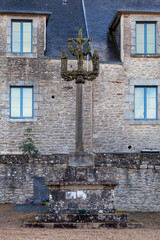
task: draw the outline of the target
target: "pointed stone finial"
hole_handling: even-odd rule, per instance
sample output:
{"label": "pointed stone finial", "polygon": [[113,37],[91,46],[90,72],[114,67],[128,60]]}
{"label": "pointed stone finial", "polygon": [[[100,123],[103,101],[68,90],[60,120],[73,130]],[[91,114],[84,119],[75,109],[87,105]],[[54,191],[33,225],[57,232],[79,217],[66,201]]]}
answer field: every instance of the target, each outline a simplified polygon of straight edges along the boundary
{"label": "pointed stone finial", "polygon": [[61,60],[61,72],[62,74],[67,72],[67,62],[68,58],[67,54],[65,50],[62,51]]}
{"label": "pointed stone finial", "polygon": [[62,52],[61,59],[68,59],[68,54],[67,56],[66,50],[63,50]]}
{"label": "pointed stone finial", "polygon": [[93,71],[98,73],[99,71],[99,56],[97,50],[95,50],[92,58],[93,66]]}

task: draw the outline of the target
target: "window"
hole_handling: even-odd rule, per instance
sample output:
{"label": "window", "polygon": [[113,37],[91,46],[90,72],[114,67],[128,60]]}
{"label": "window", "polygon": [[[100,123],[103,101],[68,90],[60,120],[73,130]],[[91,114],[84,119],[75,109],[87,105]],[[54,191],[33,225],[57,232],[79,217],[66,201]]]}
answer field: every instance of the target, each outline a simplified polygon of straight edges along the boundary
{"label": "window", "polygon": [[145,119],[143,120],[152,119],[157,119],[157,87],[135,87],[135,119]]}
{"label": "window", "polygon": [[12,21],[12,35],[11,33],[12,38],[11,43],[11,49],[12,53],[31,53],[32,51],[32,21],[14,21],[16,20]]}
{"label": "window", "polygon": [[142,23],[144,22],[137,22],[136,25],[136,54],[156,54],[156,23],[150,22]]}
{"label": "window", "polygon": [[11,87],[10,90],[10,117],[13,118],[32,118],[33,116],[33,87]]}

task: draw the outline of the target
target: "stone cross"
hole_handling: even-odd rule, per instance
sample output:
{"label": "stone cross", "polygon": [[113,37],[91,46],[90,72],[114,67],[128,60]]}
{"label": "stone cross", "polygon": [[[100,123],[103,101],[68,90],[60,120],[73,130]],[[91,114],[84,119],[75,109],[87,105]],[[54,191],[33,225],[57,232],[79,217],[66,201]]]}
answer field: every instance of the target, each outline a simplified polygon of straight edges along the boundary
{"label": "stone cross", "polygon": [[[75,152],[77,153],[84,152],[84,148],[83,129],[83,85],[85,82],[85,80],[91,81],[95,79],[98,76],[99,72],[99,57],[96,49],[92,57],[93,70],[91,71],[86,71],[83,69],[83,65],[84,57],[91,53],[91,46],[89,45],[86,52],[83,52],[83,46],[89,42],[93,41],[92,40],[91,38],[82,38],[82,28],[79,28],[78,37],[79,38],[70,38],[68,39],[69,45],[68,43],[68,48],[70,52],[73,56],[76,56],[77,62],[77,70],[69,71],[67,69],[67,65],[68,57],[65,50],[63,50],[61,58],[61,73],[62,79],[63,77],[65,81],[71,81],[75,79],[76,85],[77,83],[76,90],[76,143]],[[75,48],[69,43],[73,42],[76,46]]]}

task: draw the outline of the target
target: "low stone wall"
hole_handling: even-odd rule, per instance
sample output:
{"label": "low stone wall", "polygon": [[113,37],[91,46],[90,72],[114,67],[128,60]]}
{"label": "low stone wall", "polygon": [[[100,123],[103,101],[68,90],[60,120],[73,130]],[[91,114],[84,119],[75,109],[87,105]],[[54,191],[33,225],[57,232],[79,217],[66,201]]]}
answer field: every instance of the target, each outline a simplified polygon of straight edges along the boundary
{"label": "low stone wall", "polygon": [[118,154],[94,154],[95,167],[93,172],[90,168],[81,168],[67,167],[68,155],[59,155],[41,156],[30,158],[20,155],[0,155],[0,203],[23,203],[25,198],[33,196],[33,180],[34,176],[45,177],[47,182],[56,182],[57,184],[67,182],[66,176],[69,177],[71,181],[81,180],[85,183],[87,176],[87,181],[90,179],[96,181],[97,178],[108,181],[107,175],[107,171],[116,170],[117,180],[119,184],[115,189],[115,206],[117,210],[124,211],[160,211],[160,154],[128,154],[124,153]]}
{"label": "low stone wall", "polygon": [[115,205],[117,210],[124,211],[160,211],[160,154],[97,154],[95,158],[95,162],[96,166],[106,167],[107,166],[117,167],[117,180],[119,184],[115,189]]}

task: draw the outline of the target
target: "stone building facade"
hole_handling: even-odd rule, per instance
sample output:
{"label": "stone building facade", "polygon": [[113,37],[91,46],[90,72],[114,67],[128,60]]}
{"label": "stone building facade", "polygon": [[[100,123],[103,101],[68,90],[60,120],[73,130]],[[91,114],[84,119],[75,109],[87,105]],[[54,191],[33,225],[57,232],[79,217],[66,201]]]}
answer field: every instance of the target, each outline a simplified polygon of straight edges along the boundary
{"label": "stone building facade", "polygon": [[[137,1],[118,1],[116,3],[100,1],[80,1],[68,0],[67,5],[60,1],[49,2],[44,6],[43,1],[39,1],[39,7],[33,5],[31,9],[26,8],[25,1],[20,8],[2,4],[0,11],[0,123],[0,155],[13,155],[22,153],[19,147],[24,140],[24,136],[26,128],[33,128],[33,139],[41,155],[66,154],[74,152],[75,148],[76,95],[76,86],[74,82],[65,82],[61,76],[61,51],[67,48],[67,41],[69,37],[76,37],[79,25],[83,26],[84,37],[93,37],[92,48],[98,50],[100,57],[100,74],[94,82],[87,82],[84,86],[84,152],[103,153],[139,153],[144,149],[148,150],[153,149],[160,150],[160,137],[159,133],[160,119],[160,70],[159,66],[160,46],[160,5],[158,13],[156,4],[145,9],[145,1],[141,1],[140,9],[135,8]],[[145,119],[135,119],[135,87],[157,87],[157,116],[155,120]],[[33,118],[11,118],[11,109],[10,92],[12,87],[33,87]],[[12,42],[12,31],[11,24],[13,20],[20,21],[32,21],[32,53],[14,53],[11,48]],[[136,54],[136,22],[147,23],[156,23],[156,54]],[[122,207],[118,206],[122,210],[128,201],[128,210],[143,210],[138,207],[139,200],[131,205],[131,199],[125,199],[122,193],[124,189],[120,186],[120,195],[117,190],[117,199],[121,198]],[[4,163],[2,156],[1,166],[3,183],[0,189],[4,188],[6,176],[10,174],[10,162]],[[9,186],[1,202],[12,202],[19,201],[16,194],[11,194],[12,190]],[[134,172],[134,166],[132,170],[119,170],[120,179],[123,183],[123,178],[127,171],[132,171],[134,181],[140,180]],[[68,66],[70,70],[76,69],[76,61],[69,56]],[[40,176],[46,177],[47,173],[42,163],[40,169],[35,170],[41,172]],[[148,179],[156,178],[160,168],[156,168],[157,173],[146,175]],[[92,69],[91,61],[86,59],[84,68]],[[157,205],[159,194],[153,204],[153,209],[156,211],[160,209]],[[142,204],[143,208],[149,211],[149,202]],[[29,166],[25,166],[25,176],[28,172]],[[108,8],[112,6],[110,15]],[[28,187],[31,192],[32,184]],[[59,28],[61,23],[64,29]],[[22,195],[17,188],[21,199]],[[117,156],[115,161],[119,161]],[[154,160],[151,165],[154,166]],[[145,187],[142,188],[145,193]],[[101,13],[104,17],[100,17]]]}
{"label": "stone building facade", "polygon": [[[7,28],[7,21],[13,16],[5,16],[1,15],[2,20],[1,33],[3,36],[1,55],[1,96],[1,154],[13,154],[20,153],[19,145],[23,140],[24,132],[27,127],[33,128],[35,142],[41,154],[64,153],[73,152],[75,143],[75,92],[75,84],[71,82],[64,82],[60,74],[60,60],[44,58],[44,50],[45,46],[44,35],[45,31],[44,26],[45,17],[36,17],[35,22],[39,23],[39,27],[35,29],[35,47],[35,52],[29,56],[21,54],[15,54],[3,51],[10,48],[10,36],[6,33],[10,31],[10,27]],[[121,57],[123,62],[118,64],[104,63],[100,63],[100,73],[98,78],[92,83],[88,83],[84,85],[85,113],[84,117],[85,125],[85,151],[104,152],[138,152],[144,149],[159,149],[159,135],[157,134],[159,127],[159,114],[156,120],[134,120],[134,90],[135,86],[156,86],[159,94],[159,69],[158,46],[156,55],[152,57],[149,55],[140,57],[133,54],[131,50],[136,47],[130,43],[134,42],[134,28],[132,31],[132,21],[137,18],[146,21],[148,15],[140,16],[135,14],[121,15],[121,26],[123,26],[123,34],[121,38],[124,48],[121,49]],[[32,86],[34,90],[34,117],[31,119],[14,119],[10,118],[10,86]],[[70,59],[69,66],[72,69],[76,67],[76,62]],[[149,19],[159,19],[157,13]],[[28,19],[34,19],[35,15]],[[157,112],[159,113],[159,103]],[[128,146],[133,146],[129,150]]]}

